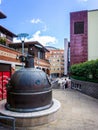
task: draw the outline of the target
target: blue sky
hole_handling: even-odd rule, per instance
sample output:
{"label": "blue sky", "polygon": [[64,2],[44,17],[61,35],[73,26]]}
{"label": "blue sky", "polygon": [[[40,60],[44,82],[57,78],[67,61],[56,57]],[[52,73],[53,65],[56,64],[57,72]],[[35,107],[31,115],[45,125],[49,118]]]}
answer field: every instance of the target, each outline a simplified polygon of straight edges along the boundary
{"label": "blue sky", "polygon": [[63,48],[64,46],[64,38],[68,38],[69,41],[70,39],[70,12],[78,11],[83,10],[89,10],[98,9],[98,0],[0,0],[0,9],[5,15],[6,13],[7,18],[5,19],[0,20],[0,24],[12,32],[16,34],[23,33],[28,33],[30,37],[29,40],[38,41],[42,44],[44,45],[55,46],[53,47]]}

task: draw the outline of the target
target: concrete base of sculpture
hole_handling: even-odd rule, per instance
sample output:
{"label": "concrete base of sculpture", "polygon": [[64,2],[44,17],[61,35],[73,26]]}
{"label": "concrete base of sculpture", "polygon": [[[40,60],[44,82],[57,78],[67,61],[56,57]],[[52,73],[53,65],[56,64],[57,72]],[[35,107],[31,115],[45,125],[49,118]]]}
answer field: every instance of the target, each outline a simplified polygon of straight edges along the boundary
{"label": "concrete base of sculpture", "polygon": [[[31,127],[45,124],[53,121],[57,119],[58,111],[61,105],[59,101],[55,99],[53,99],[53,104],[50,108],[40,111],[35,112],[23,113],[10,111],[5,109],[6,100],[4,100],[0,101],[0,115],[3,115],[9,117],[14,117],[15,119],[15,127]],[[11,121],[3,119],[3,123],[7,125],[11,125],[12,123]]]}

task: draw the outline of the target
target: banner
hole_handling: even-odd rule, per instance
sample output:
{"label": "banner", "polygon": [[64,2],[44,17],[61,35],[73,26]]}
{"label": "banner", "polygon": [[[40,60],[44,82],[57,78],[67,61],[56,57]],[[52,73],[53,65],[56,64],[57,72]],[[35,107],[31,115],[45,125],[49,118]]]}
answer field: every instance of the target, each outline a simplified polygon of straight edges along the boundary
{"label": "banner", "polygon": [[9,77],[10,79],[10,72],[8,71],[4,72],[0,72],[0,100],[6,99],[6,95],[7,97],[6,92],[6,85],[8,82]]}

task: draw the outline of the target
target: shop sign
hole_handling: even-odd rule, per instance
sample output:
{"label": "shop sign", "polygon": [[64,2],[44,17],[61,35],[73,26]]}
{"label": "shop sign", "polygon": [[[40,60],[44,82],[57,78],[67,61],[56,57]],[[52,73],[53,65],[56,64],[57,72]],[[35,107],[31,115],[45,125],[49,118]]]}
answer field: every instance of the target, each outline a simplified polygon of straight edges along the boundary
{"label": "shop sign", "polygon": [[11,53],[0,50],[0,56],[3,56],[13,58],[15,59],[16,58],[16,54]]}

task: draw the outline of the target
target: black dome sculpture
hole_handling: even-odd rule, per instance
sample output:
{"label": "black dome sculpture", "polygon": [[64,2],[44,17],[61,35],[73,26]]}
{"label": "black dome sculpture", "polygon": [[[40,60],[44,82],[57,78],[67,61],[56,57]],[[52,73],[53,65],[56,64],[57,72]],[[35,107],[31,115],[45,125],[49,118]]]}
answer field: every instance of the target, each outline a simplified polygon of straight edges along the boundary
{"label": "black dome sculpture", "polygon": [[48,78],[46,73],[43,71],[39,69],[35,69],[32,65],[34,63],[33,58],[28,58],[26,61],[26,67],[15,72],[12,76],[8,84],[7,93],[7,98],[6,109],[13,111],[20,112],[29,112],[42,110],[51,107],[52,103],[52,90],[51,85]]}

